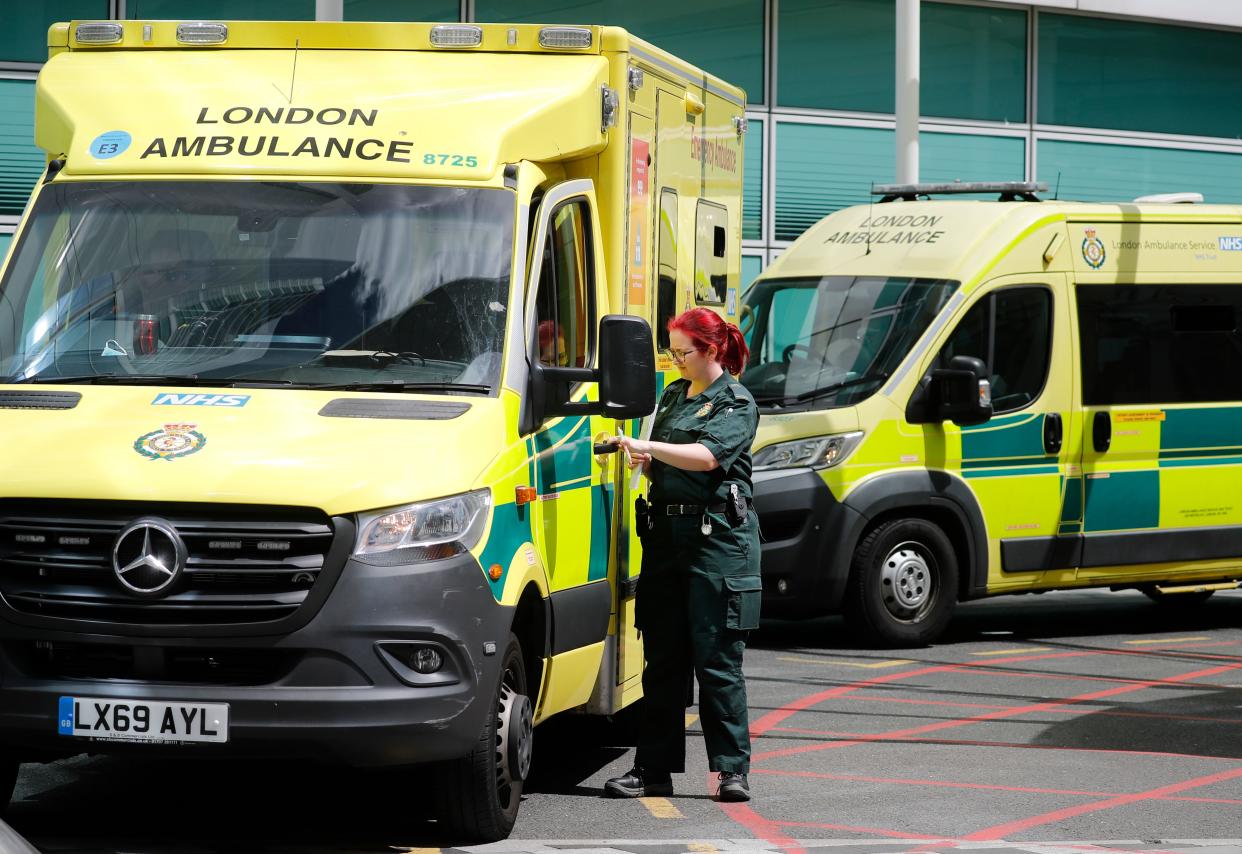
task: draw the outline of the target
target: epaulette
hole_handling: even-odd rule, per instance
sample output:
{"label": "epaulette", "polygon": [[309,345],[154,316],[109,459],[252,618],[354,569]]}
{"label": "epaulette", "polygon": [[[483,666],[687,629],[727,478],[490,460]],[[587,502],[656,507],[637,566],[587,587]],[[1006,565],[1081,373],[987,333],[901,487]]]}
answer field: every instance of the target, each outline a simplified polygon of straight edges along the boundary
{"label": "epaulette", "polygon": [[753,396],[746,387],[736,380],[732,380],[726,385],[734,395],[735,399],[742,399],[754,403]]}

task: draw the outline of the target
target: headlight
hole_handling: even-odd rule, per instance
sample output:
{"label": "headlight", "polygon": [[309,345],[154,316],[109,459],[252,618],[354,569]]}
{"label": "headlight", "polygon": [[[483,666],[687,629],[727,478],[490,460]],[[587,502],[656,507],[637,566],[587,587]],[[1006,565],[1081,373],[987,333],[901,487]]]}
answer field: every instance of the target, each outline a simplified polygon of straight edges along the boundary
{"label": "headlight", "polygon": [[482,535],[490,502],[490,491],[484,489],[447,498],[359,515],[358,539],[354,554],[360,556],[388,553],[404,562],[411,562],[442,559],[466,552],[477,544]]}
{"label": "headlight", "polygon": [[863,431],[808,438],[766,446],[753,455],[753,471],[804,467],[820,469],[835,466],[844,460],[857,446],[864,435]]}

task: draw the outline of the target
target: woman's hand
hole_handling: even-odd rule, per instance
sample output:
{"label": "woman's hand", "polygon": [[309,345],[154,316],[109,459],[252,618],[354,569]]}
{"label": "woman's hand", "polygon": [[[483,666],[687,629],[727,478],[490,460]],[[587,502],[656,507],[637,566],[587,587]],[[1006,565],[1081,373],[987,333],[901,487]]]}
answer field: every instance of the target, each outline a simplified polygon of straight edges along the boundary
{"label": "woman's hand", "polygon": [[644,473],[648,472],[652,457],[650,451],[651,442],[622,435],[617,437],[617,441],[626,455],[628,467],[632,470],[641,467]]}

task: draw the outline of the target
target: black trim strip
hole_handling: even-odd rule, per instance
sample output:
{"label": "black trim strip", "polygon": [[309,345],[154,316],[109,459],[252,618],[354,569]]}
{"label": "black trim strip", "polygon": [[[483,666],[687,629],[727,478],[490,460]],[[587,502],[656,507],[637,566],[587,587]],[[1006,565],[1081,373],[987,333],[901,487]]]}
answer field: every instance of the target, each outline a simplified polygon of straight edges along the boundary
{"label": "black trim strip", "polygon": [[1023,572],[1059,569],[1075,569],[1081,564],[1082,548],[1082,535],[1065,535],[1049,537],[1030,537],[1001,540],[1001,566],[1003,572]]}
{"label": "black trim strip", "polygon": [[317,414],[326,417],[366,418],[409,420],[450,420],[458,417],[470,409],[470,404],[460,403],[394,399],[374,399],[341,398],[330,401]]}
{"label": "black trim strip", "polygon": [[0,409],[66,410],[75,408],[82,397],[81,393],[75,392],[10,391],[0,392]]}
{"label": "black trim strip", "polygon": [[1001,541],[1002,572],[1018,572],[1198,561],[1237,558],[1242,560],[1242,525],[1209,527],[1008,539]]}
{"label": "black trim strip", "polygon": [[611,587],[606,579],[577,587],[552,593],[549,598],[552,621],[551,631],[552,639],[551,644],[552,654],[555,655],[603,641],[607,635],[612,603]]}

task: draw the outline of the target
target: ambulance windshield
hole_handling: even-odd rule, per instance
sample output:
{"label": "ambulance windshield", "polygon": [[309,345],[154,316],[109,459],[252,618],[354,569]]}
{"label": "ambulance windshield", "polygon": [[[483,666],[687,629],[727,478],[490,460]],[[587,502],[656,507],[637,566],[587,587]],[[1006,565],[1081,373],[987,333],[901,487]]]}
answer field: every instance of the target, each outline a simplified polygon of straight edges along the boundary
{"label": "ambulance windshield", "polygon": [[960,284],[956,281],[894,277],[827,276],[823,277],[760,280],[746,296],[742,323],[752,353],[740,380],[763,407],[829,408],[852,405],[874,394],[894,372]]}
{"label": "ambulance windshield", "polygon": [[162,382],[172,385],[270,384],[277,387],[365,387],[370,390],[490,393],[498,388],[509,292],[515,200],[511,190],[417,186],[240,181],[179,182],[59,182],[42,188],[0,291],[0,382]]}

